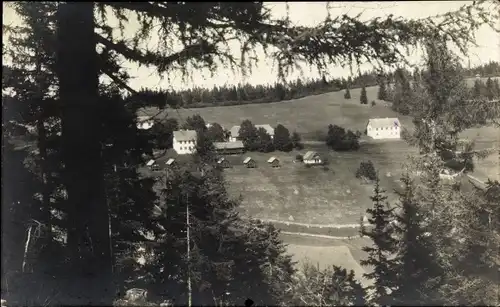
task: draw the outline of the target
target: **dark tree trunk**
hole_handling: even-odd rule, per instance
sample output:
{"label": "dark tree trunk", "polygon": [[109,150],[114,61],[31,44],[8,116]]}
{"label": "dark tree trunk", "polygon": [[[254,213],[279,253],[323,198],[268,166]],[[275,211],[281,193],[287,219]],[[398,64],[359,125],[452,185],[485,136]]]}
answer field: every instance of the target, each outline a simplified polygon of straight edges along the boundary
{"label": "dark tree trunk", "polygon": [[69,283],[73,285],[68,293],[71,299],[68,303],[99,305],[109,305],[112,297],[111,277],[111,261],[108,212],[105,198],[100,139],[102,126],[98,92],[98,72],[93,13],[94,6],[93,2],[68,2],[60,5],[58,12],[58,33],[57,70],[60,86],[60,98],[63,106],[62,115],[62,152],[65,171],[65,180],[68,196],[68,244],[72,268]]}

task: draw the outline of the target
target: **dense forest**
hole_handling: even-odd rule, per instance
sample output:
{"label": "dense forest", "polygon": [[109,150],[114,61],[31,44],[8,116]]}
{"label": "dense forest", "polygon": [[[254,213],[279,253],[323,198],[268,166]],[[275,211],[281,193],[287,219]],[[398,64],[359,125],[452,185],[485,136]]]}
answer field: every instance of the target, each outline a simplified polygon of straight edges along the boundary
{"label": "dense forest", "polygon": [[[5,42],[3,46],[2,103],[2,304],[9,306],[114,306],[241,305],[249,296],[258,305],[288,306],[293,305],[498,305],[499,226],[499,182],[469,192],[440,183],[438,175],[446,153],[458,147],[457,135],[473,122],[489,120],[499,114],[491,99],[464,103],[456,60],[443,42],[452,37],[453,43],[463,48],[472,38],[472,33],[484,24],[495,25],[498,20],[485,18],[487,9],[479,0],[445,16],[438,23],[432,18],[409,20],[389,16],[367,22],[345,15],[327,18],[315,27],[296,26],[287,18],[273,18],[267,6],[257,2],[226,3],[152,2],[10,2],[23,24],[16,26],[4,25]],[[168,95],[151,91],[136,92],[127,87],[132,77],[122,70],[122,59],[157,68],[158,74],[174,70],[187,73],[201,67],[218,68],[217,59],[225,64],[238,63],[244,69],[256,63],[250,55],[241,60],[226,52],[226,44],[235,38],[241,43],[243,56],[262,46],[276,61],[282,78],[301,61],[322,70],[331,62],[373,60],[390,66],[405,60],[398,48],[420,42],[426,46],[428,74],[422,80],[418,108],[413,109],[417,129],[407,140],[422,153],[415,168],[424,174],[416,183],[403,176],[404,189],[398,202],[389,204],[377,179],[372,197],[373,207],[368,212],[370,225],[361,225],[361,233],[374,243],[364,248],[369,257],[362,265],[372,266],[373,272],[365,275],[374,285],[364,289],[350,271],[336,266],[322,270],[314,266],[297,269],[280,238],[280,231],[271,224],[241,217],[236,211],[242,200],[229,198],[223,171],[218,167],[209,135],[198,143],[199,150],[187,163],[157,178],[146,176],[138,169],[159,145],[162,130],[137,130],[137,109],[178,104]],[[331,125],[332,148],[340,151],[356,147],[358,135]],[[139,26],[131,41],[116,31],[131,26],[127,12],[136,15]],[[455,159],[464,164],[477,153],[472,144]],[[156,30],[161,48],[143,48]],[[99,82],[104,75],[114,80],[110,85]],[[126,98],[119,94],[122,89],[132,91]],[[120,22],[113,30],[111,16]],[[168,48],[178,43],[182,50]],[[288,140],[279,146],[290,147]]]}

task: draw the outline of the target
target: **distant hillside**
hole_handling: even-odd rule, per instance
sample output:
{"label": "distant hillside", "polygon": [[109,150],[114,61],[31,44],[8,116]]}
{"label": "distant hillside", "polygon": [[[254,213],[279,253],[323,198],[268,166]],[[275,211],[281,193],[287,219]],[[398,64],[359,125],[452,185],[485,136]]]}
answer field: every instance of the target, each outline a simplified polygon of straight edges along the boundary
{"label": "distant hillside", "polygon": [[[165,104],[174,108],[200,108],[218,106],[228,106],[267,103],[285,101],[332,92],[343,90],[347,88],[353,89],[378,85],[383,80],[389,84],[394,82],[395,78],[395,72],[388,72],[383,75],[375,71],[371,71],[360,75],[347,78],[328,78],[325,76],[319,79],[299,79],[285,83],[277,82],[273,84],[261,85],[255,85],[245,84],[216,86],[212,88],[196,88],[180,91],[170,91],[166,92],[146,90],[141,90],[141,95],[146,95],[146,97],[160,96],[160,100]],[[492,62],[487,64],[469,69],[464,69],[464,77],[474,77],[479,74],[483,77],[500,76],[500,63]],[[418,68],[412,72],[403,68],[402,70],[409,80],[410,80],[423,73]]]}

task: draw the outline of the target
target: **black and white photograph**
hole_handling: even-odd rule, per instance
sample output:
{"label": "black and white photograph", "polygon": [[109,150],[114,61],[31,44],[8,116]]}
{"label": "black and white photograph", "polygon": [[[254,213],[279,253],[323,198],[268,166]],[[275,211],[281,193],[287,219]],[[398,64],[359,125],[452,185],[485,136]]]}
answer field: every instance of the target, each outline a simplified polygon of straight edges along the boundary
{"label": "black and white photograph", "polygon": [[158,306],[500,306],[500,0],[471,1],[263,2],[171,2],[3,1],[2,40],[2,159],[1,306]]}

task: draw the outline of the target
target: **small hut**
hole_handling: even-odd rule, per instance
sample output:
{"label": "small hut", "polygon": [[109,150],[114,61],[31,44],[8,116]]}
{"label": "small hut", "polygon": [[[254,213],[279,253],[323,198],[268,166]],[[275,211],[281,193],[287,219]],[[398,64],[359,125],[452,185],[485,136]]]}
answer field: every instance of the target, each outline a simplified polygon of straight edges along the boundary
{"label": "small hut", "polygon": [[267,162],[274,168],[279,168],[280,166],[280,161],[274,156],[269,159],[268,160]]}
{"label": "small hut", "polygon": [[175,165],[175,159],[171,158],[170,159],[169,158],[165,164],[168,166],[172,166]]}
{"label": "small hut", "polygon": [[223,157],[221,158],[217,161],[218,165],[219,165],[223,168],[230,168],[231,166],[230,162],[226,159]]}
{"label": "small hut", "polygon": [[146,165],[148,167],[153,171],[157,171],[159,170],[159,166],[156,162],[156,161],[152,159],[148,161]]}
{"label": "small hut", "polygon": [[246,157],[244,161],[243,162],[246,166],[248,168],[256,168],[256,164],[255,160],[250,157]]}
{"label": "small hut", "polygon": [[313,151],[308,151],[303,157],[303,162],[304,164],[313,165],[318,165],[323,164],[323,162],[320,156],[317,152]]}

